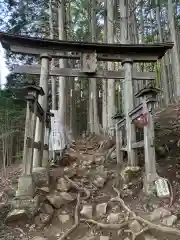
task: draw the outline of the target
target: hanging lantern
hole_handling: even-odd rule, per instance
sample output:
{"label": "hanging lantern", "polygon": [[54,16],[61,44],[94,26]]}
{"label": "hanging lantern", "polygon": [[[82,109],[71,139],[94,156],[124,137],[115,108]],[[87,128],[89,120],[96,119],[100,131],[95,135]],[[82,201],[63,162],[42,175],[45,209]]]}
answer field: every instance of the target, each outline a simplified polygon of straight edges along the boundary
{"label": "hanging lantern", "polygon": [[146,113],[142,113],[137,119],[133,121],[136,127],[137,126],[139,128],[145,128],[143,127],[147,126],[148,122],[148,116],[147,111]]}

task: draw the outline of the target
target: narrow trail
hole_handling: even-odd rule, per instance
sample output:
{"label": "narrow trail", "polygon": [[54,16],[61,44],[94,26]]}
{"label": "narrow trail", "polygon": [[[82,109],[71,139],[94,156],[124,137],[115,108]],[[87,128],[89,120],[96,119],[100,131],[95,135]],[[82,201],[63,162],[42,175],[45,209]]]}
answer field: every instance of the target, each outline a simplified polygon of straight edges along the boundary
{"label": "narrow trail", "polygon": [[[142,188],[142,177],[138,176],[136,179],[132,179],[128,184],[122,183],[116,163],[116,155],[114,151],[107,159],[107,156],[113,146],[113,141],[92,137],[78,140],[74,146],[66,153],[63,160],[58,167],[50,167],[50,177],[51,183],[50,187],[43,187],[37,190],[41,203],[36,216],[32,221],[23,220],[5,225],[2,218],[1,225],[1,232],[0,239],[10,239],[61,240],[67,239],[80,240],[92,239],[103,240],[113,240],[124,239],[129,240],[142,239],[146,240],[155,239],[180,239],[180,234],[178,218],[178,209],[179,205],[177,201],[170,207],[168,205],[168,199],[163,200],[156,197],[147,197],[143,195]],[[152,216],[156,217],[152,222]],[[0,216],[5,218],[5,214]]]}

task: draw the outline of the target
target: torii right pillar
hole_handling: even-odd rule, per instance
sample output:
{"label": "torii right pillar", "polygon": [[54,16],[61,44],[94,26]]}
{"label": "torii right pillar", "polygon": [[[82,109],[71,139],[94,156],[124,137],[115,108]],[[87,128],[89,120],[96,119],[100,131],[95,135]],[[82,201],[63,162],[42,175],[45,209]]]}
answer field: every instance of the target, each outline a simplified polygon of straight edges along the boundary
{"label": "torii right pillar", "polygon": [[36,125],[35,142],[37,142],[41,143],[40,151],[39,149],[35,149],[34,151],[33,160],[33,172],[37,167],[38,169],[44,165],[46,164],[42,164],[43,158],[44,142],[44,138],[45,124],[47,111],[48,105],[48,87],[49,69],[49,64],[51,59],[49,55],[45,53],[40,56],[41,58],[41,66],[40,81],[40,85],[45,93],[44,96],[39,96],[39,100],[38,98],[39,103],[44,111],[44,118],[42,122],[39,121],[39,119],[37,119]]}
{"label": "torii right pillar", "polygon": [[47,54],[45,53],[40,56],[41,60],[41,64],[40,83],[40,88],[41,86],[44,92],[44,96],[39,96],[38,101],[44,112],[43,120],[41,122],[38,118],[36,124],[35,142],[40,144],[40,149],[34,149],[33,160],[33,176],[35,183],[37,187],[46,186],[50,185],[49,184],[49,174],[47,166],[48,159],[48,148],[47,146],[48,142],[44,141],[47,115],[48,105],[48,88],[49,72],[49,68],[51,57]]}

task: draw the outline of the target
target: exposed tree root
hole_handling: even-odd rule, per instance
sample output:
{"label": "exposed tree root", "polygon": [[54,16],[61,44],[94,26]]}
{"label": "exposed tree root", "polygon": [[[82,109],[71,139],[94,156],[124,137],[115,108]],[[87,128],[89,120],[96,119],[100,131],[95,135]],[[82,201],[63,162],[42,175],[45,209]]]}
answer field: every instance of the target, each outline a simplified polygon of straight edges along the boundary
{"label": "exposed tree root", "polygon": [[137,237],[140,236],[140,235],[150,229],[148,228],[150,227],[145,226],[147,227],[145,227],[140,231],[138,233],[134,233],[132,230],[128,229],[129,230],[124,230],[124,232],[129,233],[132,235],[132,240],[136,240]]}
{"label": "exposed tree root", "polygon": [[105,161],[107,161],[111,155],[115,150],[116,149],[116,145],[114,145],[108,152],[105,156]]}
{"label": "exposed tree root", "polygon": [[134,219],[142,223],[146,224],[149,228],[150,229],[152,229],[163,232],[164,233],[171,234],[175,235],[180,236],[180,230],[173,228],[164,226],[159,224],[155,224],[139,216],[136,216]]}
{"label": "exposed tree root", "polygon": [[[131,216],[130,220],[136,220],[142,223],[147,225],[147,226],[143,231],[144,232],[150,229],[157,230],[155,231],[160,231],[164,233],[171,234],[178,236],[180,236],[180,230],[174,228],[168,227],[158,224],[153,223],[139,216],[138,216],[131,210],[129,208],[120,197],[120,193],[118,189],[113,186],[114,191],[118,194],[118,197],[111,199],[111,201],[118,201],[120,203],[124,210],[128,212]],[[132,232],[133,236],[133,240],[139,235],[142,234],[142,230],[140,232],[135,235]]]}
{"label": "exposed tree root", "polygon": [[78,192],[77,198],[77,202],[75,210],[74,219],[75,217],[75,222],[73,226],[58,239],[59,240],[63,240],[67,238],[69,234],[71,234],[78,226],[80,221],[79,220],[79,215],[80,199],[80,195]]}
{"label": "exposed tree root", "polygon": [[[76,205],[74,217],[75,221],[74,225],[57,240],[64,240],[78,227],[80,223],[86,223],[93,224],[100,228],[105,229],[110,229],[119,230],[128,227],[129,223],[135,220],[141,223],[144,227],[142,230],[137,233],[135,233],[131,230],[129,229],[124,231],[131,233],[132,235],[132,240],[136,240],[137,237],[145,232],[150,229],[162,232],[163,233],[176,235],[176,236],[180,237],[180,230],[162,225],[153,223],[141,217],[136,215],[136,213],[129,208],[121,197],[120,195],[120,191],[113,185],[113,190],[117,193],[117,197],[112,198],[109,202],[119,202],[122,207],[128,214],[127,218],[123,223],[115,224],[111,224],[103,223],[96,221],[92,219],[79,219],[80,198],[80,193],[78,193],[77,198],[77,203]],[[84,199],[88,199],[90,196],[90,191],[85,188],[80,187],[73,181],[66,176],[64,176],[65,179],[71,183],[73,187],[75,187],[78,191],[83,192],[81,191],[85,192],[86,196],[85,195]]]}
{"label": "exposed tree root", "polygon": [[144,228],[140,231],[137,233],[133,233],[132,231],[132,240],[136,240],[137,237],[140,236],[140,235],[150,229],[148,228],[150,227],[145,226],[147,227]]}
{"label": "exposed tree root", "polygon": [[171,207],[173,203],[174,199],[174,194],[172,186],[168,178],[167,180],[170,190],[170,199],[169,206]]}
{"label": "exposed tree root", "polygon": [[73,187],[77,189],[78,191],[83,192],[81,191],[85,192],[86,196],[81,199],[86,200],[91,196],[89,195],[91,195],[89,190],[88,189],[83,187],[83,188],[78,186],[75,182],[66,176],[64,176],[65,179],[71,183]]}
{"label": "exposed tree root", "polygon": [[109,224],[101,223],[92,219],[80,219],[80,222],[84,222],[89,223],[96,225],[101,228],[106,229],[114,229],[118,230],[122,228],[127,226],[129,222],[125,222],[120,224]]}

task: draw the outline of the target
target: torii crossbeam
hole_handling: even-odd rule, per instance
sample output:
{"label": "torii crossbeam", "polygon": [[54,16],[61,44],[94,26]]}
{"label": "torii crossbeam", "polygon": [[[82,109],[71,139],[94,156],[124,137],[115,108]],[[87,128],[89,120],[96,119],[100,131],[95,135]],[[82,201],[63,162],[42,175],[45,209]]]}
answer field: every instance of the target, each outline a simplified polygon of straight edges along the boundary
{"label": "torii crossbeam", "polygon": [[164,56],[165,52],[173,47],[173,43],[143,44],[115,44],[97,43],[93,43],[73,41],[64,41],[48,39],[37,38],[25,36],[21,36],[9,34],[0,31],[0,40],[4,48],[10,48],[12,52],[31,55],[41,55],[43,52],[55,58],[63,58],[80,59],[82,53],[88,53],[96,52],[97,56],[97,60],[104,61],[114,61],[118,62],[130,57],[133,62],[151,62],[156,61]]}

